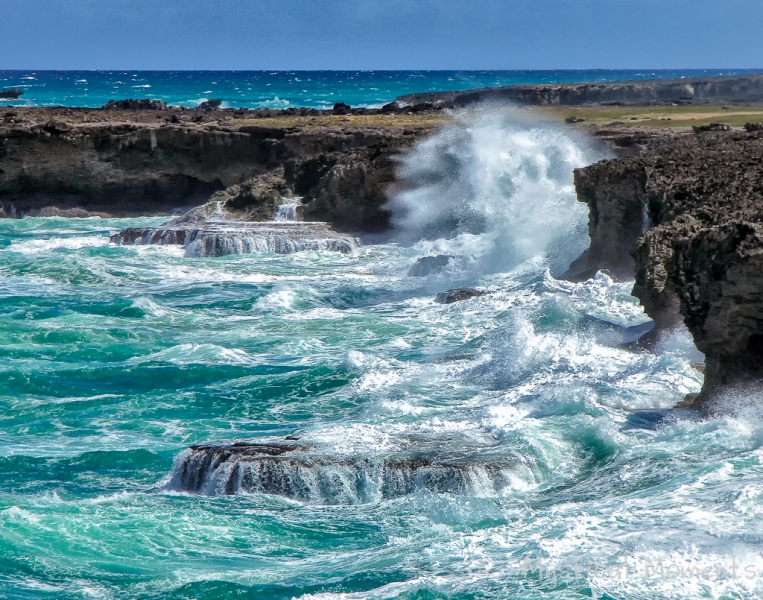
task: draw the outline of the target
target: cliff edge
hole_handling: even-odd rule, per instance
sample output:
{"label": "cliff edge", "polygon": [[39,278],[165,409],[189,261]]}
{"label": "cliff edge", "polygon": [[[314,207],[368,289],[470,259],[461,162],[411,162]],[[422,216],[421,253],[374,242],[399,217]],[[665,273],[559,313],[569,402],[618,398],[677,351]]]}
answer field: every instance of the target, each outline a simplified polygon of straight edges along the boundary
{"label": "cliff edge", "polygon": [[575,181],[579,199],[590,206],[589,230],[592,242],[590,249],[573,264],[567,276],[572,279],[583,279],[600,266],[621,277],[635,276],[634,293],[660,328],[669,328],[682,318],[692,335],[698,349],[706,355],[705,382],[698,403],[707,413],[715,410],[715,401],[725,390],[747,386],[763,379],[763,132],[735,131],[679,134],[668,132],[638,157],[602,162],[577,171]]}
{"label": "cliff edge", "polygon": [[311,109],[267,110],[214,110],[170,108],[160,103],[127,102],[102,109],[15,108],[0,112],[0,216],[48,215],[79,216],[138,216],[183,213],[208,201],[213,194],[224,191],[232,212],[246,213],[251,220],[270,220],[278,204],[272,197],[279,186],[306,198],[305,219],[329,221],[361,230],[385,228],[384,189],[394,179],[393,157],[448,119],[427,107],[390,111],[342,108],[335,111],[316,111]]}

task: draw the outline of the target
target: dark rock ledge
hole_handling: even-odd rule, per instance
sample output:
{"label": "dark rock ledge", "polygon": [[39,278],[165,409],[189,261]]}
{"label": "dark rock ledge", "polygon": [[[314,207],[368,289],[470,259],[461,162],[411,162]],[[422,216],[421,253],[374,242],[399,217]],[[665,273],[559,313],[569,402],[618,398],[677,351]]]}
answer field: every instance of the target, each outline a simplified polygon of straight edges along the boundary
{"label": "dark rock ledge", "polygon": [[337,226],[358,231],[386,229],[388,222],[385,189],[394,182],[395,157],[447,121],[434,110],[384,112],[380,109],[353,109],[347,114],[311,110],[270,111],[177,109],[151,101],[120,101],[101,109],[37,108],[13,108],[0,113],[0,216],[50,215],[77,216],[98,215],[120,217],[173,214],[199,206],[221,191],[226,210],[256,222],[272,219],[282,196],[302,196],[305,221],[329,221]]}
{"label": "dark rock ledge", "polygon": [[366,503],[418,493],[445,493],[454,494],[477,493],[499,494],[511,485],[512,478],[519,474],[530,474],[533,465],[520,457],[495,456],[491,447],[476,448],[470,453],[462,450],[450,456],[441,449],[444,445],[382,456],[344,455],[288,437],[286,441],[224,442],[193,446],[177,457],[172,475],[166,484],[168,490],[212,496],[245,493],[261,493],[280,496],[308,504],[335,505]]}
{"label": "dark rock ledge", "polygon": [[763,133],[752,130],[678,135],[669,133],[655,141],[638,157],[601,162],[576,172],[575,182],[579,200],[590,206],[589,230],[592,243],[588,251],[571,265],[567,278],[581,280],[602,267],[621,279],[635,276],[634,293],[662,331],[684,320],[699,350],[706,355],[705,383],[696,404],[707,413],[722,409],[719,400],[729,390],[744,388],[747,397],[763,379]]}

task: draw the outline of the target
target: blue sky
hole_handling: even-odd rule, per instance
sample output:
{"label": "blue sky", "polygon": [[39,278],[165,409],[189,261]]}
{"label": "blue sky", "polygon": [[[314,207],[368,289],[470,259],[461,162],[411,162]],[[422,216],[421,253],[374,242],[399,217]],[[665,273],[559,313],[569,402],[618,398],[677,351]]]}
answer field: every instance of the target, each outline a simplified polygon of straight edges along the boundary
{"label": "blue sky", "polygon": [[219,0],[0,0],[0,69],[548,69],[595,68],[763,68],[763,0]]}

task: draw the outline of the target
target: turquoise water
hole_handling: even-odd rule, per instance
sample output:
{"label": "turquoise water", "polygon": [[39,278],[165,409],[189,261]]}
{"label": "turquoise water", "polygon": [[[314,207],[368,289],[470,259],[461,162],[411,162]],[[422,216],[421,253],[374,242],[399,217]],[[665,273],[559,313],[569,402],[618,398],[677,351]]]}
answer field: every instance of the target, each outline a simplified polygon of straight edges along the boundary
{"label": "turquoise water", "polygon": [[[635,353],[613,344],[597,324],[635,325],[647,320],[626,283],[615,283],[604,274],[580,285],[559,281],[547,270],[553,250],[538,254],[544,232],[586,219],[570,194],[571,166],[595,158],[562,134],[489,122],[439,136],[403,166],[416,182],[420,169],[431,175],[443,147],[473,148],[459,159],[481,173],[465,228],[445,236],[413,234],[433,223],[412,213],[412,206],[450,199],[423,184],[394,201],[401,238],[370,240],[354,254],[314,253],[187,258],[179,247],[109,245],[109,233],[161,219],[122,220],[39,218],[0,221],[0,598],[205,599],[436,599],[761,597],[763,566],[763,426],[755,414],[701,422],[680,416],[654,426],[636,412],[669,407],[702,384],[689,337],[679,330],[653,353]],[[294,434],[329,456],[383,457],[402,450],[503,458],[509,466],[501,488],[486,483],[455,494],[418,491],[400,498],[328,505],[263,495],[203,496],[178,493],[167,486],[176,459],[189,445],[218,440],[273,440]],[[419,256],[448,252],[465,257],[459,267],[421,279],[406,274]],[[480,285],[490,294],[453,305],[436,304],[434,294],[455,285]],[[473,215],[493,214],[492,225],[474,229]],[[710,569],[703,578],[677,574],[694,566]],[[713,569],[735,566],[737,578],[725,579]],[[558,572],[537,571],[538,558]]]}
{"label": "turquoise water", "polygon": [[223,99],[225,107],[276,108],[300,107],[331,108],[335,102],[346,102],[354,106],[380,106],[401,95],[420,92],[458,90],[500,85],[649,79],[738,75],[760,72],[760,70],[729,69],[659,70],[640,70],[477,71],[144,71],[0,71],[0,88],[18,88],[24,91],[22,98],[12,102],[0,101],[0,105],[48,106],[53,105],[99,107],[111,100],[130,98],[149,98],[163,100],[173,105],[198,106],[202,101],[214,98]]}

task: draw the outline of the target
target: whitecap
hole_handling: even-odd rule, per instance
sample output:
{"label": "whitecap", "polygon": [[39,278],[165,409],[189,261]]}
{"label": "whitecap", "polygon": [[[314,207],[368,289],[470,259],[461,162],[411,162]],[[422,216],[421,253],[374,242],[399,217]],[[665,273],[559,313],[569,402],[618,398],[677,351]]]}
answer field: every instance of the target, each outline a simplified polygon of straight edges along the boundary
{"label": "whitecap", "polygon": [[256,364],[256,360],[243,350],[227,348],[213,344],[201,344],[190,343],[177,345],[167,349],[147,355],[129,359],[127,363],[132,365],[153,362],[166,362],[180,365],[201,364],[220,364],[241,365]]}
{"label": "whitecap", "polygon": [[11,243],[10,250],[17,252],[28,254],[40,254],[55,250],[77,250],[85,248],[89,248],[107,246],[109,242],[107,237],[97,236],[72,236],[70,237],[58,237],[45,239],[15,240]]}

